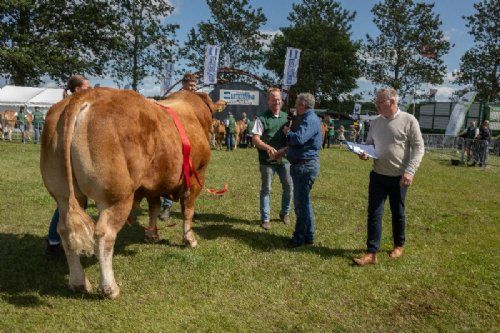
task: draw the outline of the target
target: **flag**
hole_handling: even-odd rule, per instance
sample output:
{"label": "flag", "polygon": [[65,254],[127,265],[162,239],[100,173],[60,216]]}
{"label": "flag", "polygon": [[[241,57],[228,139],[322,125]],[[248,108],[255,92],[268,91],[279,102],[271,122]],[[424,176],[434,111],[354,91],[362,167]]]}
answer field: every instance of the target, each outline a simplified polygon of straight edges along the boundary
{"label": "flag", "polygon": [[457,136],[464,124],[466,114],[470,108],[478,92],[469,92],[460,98],[460,99],[454,107],[449,120],[446,130],[445,134],[450,135]]}
{"label": "flag", "polygon": [[163,84],[163,89],[164,93],[170,88],[172,79],[173,69],[174,69],[173,65],[174,64],[169,62],[165,66],[165,72]]}
{"label": "flag", "polygon": [[217,76],[218,66],[220,51],[220,47],[212,45],[207,45],[205,56],[204,71],[204,81],[203,79],[204,84],[217,84]]}
{"label": "flag", "polygon": [[300,58],[301,51],[302,50],[288,47],[286,53],[284,72],[283,85],[285,86],[289,86],[293,85],[297,83],[297,75]]}

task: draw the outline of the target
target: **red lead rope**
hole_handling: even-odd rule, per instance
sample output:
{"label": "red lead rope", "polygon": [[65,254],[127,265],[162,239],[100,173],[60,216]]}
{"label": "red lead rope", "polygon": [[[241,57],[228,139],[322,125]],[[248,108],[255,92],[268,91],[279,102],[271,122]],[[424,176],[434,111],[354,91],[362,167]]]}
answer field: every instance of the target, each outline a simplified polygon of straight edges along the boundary
{"label": "red lead rope", "polygon": [[182,144],[183,162],[180,179],[184,178],[186,186],[186,190],[190,190],[190,182],[191,172],[194,174],[201,187],[201,183],[198,175],[192,164],[191,155],[190,157],[191,147],[190,142],[188,137],[182,124],[175,110],[169,107],[163,105],[156,102],[156,104],[166,111],[172,118],[180,136]]}

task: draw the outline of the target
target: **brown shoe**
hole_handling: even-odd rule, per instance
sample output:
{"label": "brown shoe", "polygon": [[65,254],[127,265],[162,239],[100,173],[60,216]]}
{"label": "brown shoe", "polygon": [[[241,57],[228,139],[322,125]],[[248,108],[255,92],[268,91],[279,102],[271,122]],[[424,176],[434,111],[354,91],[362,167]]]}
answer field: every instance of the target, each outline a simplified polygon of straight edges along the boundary
{"label": "brown shoe", "polygon": [[281,212],[279,216],[281,221],[286,225],[290,225],[290,218],[289,214],[281,214]]}
{"label": "brown shoe", "polygon": [[377,262],[377,258],[375,253],[365,253],[365,254],[363,257],[359,258],[355,258],[353,259],[356,264],[360,266],[365,266],[371,264],[376,264]]}
{"label": "brown shoe", "polygon": [[398,258],[402,256],[403,254],[403,247],[401,246],[395,246],[391,252],[390,252],[389,256],[392,258]]}
{"label": "brown shoe", "polygon": [[262,221],[260,225],[262,229],[263,228],[265,230],[270,230],[271,228],[270,222],[268,221]]}

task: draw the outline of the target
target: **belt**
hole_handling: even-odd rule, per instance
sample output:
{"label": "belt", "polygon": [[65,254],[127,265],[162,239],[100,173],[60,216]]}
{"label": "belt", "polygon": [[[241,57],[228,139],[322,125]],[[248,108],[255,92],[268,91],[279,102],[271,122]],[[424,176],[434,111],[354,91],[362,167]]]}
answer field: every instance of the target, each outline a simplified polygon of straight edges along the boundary
{"label": "belt", "polygon": [[300,160],[296,162],[291,163],[291,164],[296,165],[306,164],[307,163],[313,160],[314,159],[302,159],[304,160]]}

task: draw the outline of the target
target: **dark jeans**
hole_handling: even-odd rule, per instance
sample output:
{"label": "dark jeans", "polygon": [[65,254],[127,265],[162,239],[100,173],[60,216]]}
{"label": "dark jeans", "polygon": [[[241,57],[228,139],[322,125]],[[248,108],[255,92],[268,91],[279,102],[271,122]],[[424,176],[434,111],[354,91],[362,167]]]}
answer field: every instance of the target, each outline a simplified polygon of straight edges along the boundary
{"label": "dark jeans", "polygon": [[314,241],[315,223],[314,214],[310,198],[310,192],[314,182],[319,172],[319,161],[315,160],[311,160],[303,164],[292,164],[290,168],[290,172],[293,182],[293,195],[296,220],[295,230],[291,241],[298,244],[303,244],[306,242],[311,243]]}
{"label": "dark jeans", "polygon": [[227,150],[233,150],[235,145],[235,141],[234,134],[227,133],[226,136],[226,142]]}
{"label": "dark jeans", "polygon": [[407,187],[401,187],[399,183],[402,176],[395,177],[382,175],[372,171],[370,174],[368,212],[367,227],[368,231],[367,246],[367,252],[375,253],[379,250],[382,231],[382,220],[385,201],[388,195],[392,216],[392,226],[394,246],[403,246],[405,242],[405,199],[407,191]]}
{"label": "dark jeans", "polygon": [[334,143],[334,136],[332,136],[326,135],[325,139],[323,143],[323,147],[324,149],[326,145],[328,149],[329,147],[330,149],[330,145]]}
{"label": "dark jeans", "polygon": [[40,139],[40,135],[43,129],[44,124],[42,123],[36,123],[38,124],[34,124],[34,143],[36,144],[38,143]]}

